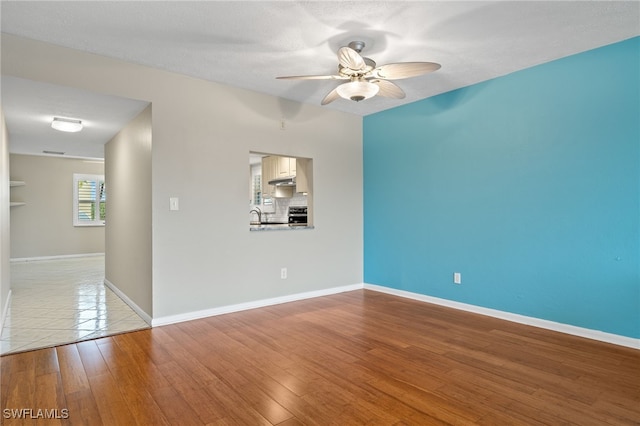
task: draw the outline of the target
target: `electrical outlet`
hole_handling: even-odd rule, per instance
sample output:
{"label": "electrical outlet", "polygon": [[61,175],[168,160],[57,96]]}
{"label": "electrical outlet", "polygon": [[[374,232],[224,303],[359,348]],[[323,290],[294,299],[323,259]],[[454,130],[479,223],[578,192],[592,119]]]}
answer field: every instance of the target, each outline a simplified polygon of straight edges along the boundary
{"label": "electrical outlet", "polygon": [[281,268],[281,279],[287,279],[287,269],[288,268],[285,267]]}
{"label": "electrical outlet", "polygon": [[454,272],[453,276],[453,280],[454,284],[461,284],[461,273],[457,272]]}

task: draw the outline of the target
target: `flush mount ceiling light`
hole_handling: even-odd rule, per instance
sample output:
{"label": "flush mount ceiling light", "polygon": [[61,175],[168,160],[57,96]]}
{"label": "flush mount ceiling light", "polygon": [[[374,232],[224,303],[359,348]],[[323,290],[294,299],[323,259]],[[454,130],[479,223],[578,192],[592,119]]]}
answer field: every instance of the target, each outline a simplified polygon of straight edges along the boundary
{"label": "flush mount ceiling light", "polygon": [[362,80],[356,80],[341,85],[336,88],[337,92],[342,98],[358,102],[372,97],[376,95],[380,89],[378,85]]}
{"label": "flush mount ceiling light", "polygon": [[52,122],[51,127],[56,130],[66,132],[78,132],[83,129],[82,120],[54,117]]}

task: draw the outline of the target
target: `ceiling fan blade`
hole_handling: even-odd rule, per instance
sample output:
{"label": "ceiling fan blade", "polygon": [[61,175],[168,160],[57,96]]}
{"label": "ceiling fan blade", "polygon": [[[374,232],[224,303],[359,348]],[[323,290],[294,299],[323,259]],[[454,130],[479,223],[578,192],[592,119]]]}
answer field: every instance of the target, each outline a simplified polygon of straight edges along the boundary
{"label": "ceiling fan blade", "polygon": [[338,58],[339,62],[343,67],[348,68],[352,70],[359,70],[365,68],[366,64],[364,60],[360,54],[353,49],[349,47],[341,47],[338,51]]}
{"label": "ceiling fan blade", "polygon": [[332,102],[340,97],[337,91],[337,88],[335,88],[325,96],[326,97],[322,100],[321,105],[326,105]]}
{"label": "ceiling fan blade", "polygon": [[307,80],[343,80],[349,78],[337,75],[303,75],[301,76],[280,76],[275,79],[286,79]]}
{"label": "ceiling fan blade", "polygon": [[390,81],[384,80],[370,80],[371,83],[376,84],[379,88],[377,95],[392,98],[401,99],[405,98],[406,94],[400,87]]}
{"label": "ceiling fan blade", "polygon": [[372,73],[374,77],[386,79],[400,79],[418,76],[441,69],[441,65],[433,62],[405,62],[403,63],[394,63],[383,65],[373,70]]}

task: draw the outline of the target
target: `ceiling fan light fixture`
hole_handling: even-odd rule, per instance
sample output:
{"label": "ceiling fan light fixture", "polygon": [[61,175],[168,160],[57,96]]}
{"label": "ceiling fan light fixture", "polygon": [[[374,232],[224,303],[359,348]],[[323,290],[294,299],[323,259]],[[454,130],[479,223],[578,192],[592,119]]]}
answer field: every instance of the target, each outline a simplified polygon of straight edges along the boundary
{"label": "ceiling fan light fixture", "polygon": [[64,118],[58,117],[54,117],[52,122],[51,127],[56,130],[66,132],[78,132],[82,130],[83,126],[81,120]]}
{"label": "ceiling fan light fixture", "polygon": [[337,92],[342,98],[358,102],[375,96],[379,92],[379,87],[375,84],[365,81],[357,80],[347,83],[345,83],[337,87]]}

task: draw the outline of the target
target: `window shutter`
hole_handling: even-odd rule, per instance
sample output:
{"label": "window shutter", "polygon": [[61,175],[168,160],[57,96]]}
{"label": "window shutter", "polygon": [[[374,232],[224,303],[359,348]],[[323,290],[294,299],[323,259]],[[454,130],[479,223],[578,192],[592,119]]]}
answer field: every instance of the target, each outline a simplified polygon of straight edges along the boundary
{"label": "window shutter", "polygon": [[106,195],[103,175],[88,175],[74,174],[74,226],[103,226],[106,216]]}

